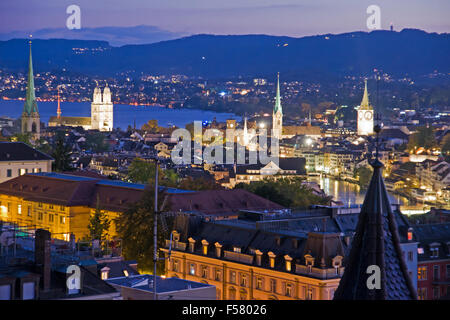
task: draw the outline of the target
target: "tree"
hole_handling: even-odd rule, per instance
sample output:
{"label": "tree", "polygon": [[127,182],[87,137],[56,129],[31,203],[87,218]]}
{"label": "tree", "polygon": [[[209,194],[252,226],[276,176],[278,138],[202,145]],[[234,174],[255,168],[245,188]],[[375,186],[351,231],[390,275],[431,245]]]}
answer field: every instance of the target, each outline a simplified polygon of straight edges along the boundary
{"label": "tree", "polygon": [[[128,172],[127,179],[134,183],[140,183],[154,185],[155,169],[155,163],[152,161],[146,161],[139,158],[135,158],[132,162],[128,168]],[[160,166],[159,168],[160,185],[168,187],[177,187],[179,179],[178,175],[174,170],[168,169],[163,170]]]}
{"label": "tree", "polygon": [[63,135],[59,134],[56,138],[55,148],[54,148],[52,153],[51,155],[54,159],[53,166],[53,170],[59,172],[70,171],[74,169],[71,166],[70,154],[71,150],[69,146],[65,143]]}
{"label": "tree", "polygon": [[275,180],[276,179],[267,178],[262,181],[253,182],[249,184],[240,183],[234,188],[242,188],[283,206],[290,208],[307,208],[311,205],[318,204],[326,205],[330,203],[331,197],[324,195],[320,195],[314,194],[312,190],[307,186],[303,184],[303,179],[297,177],[293,178],[282,178]]}
{"label": "tree", "polygon": [[141,128],[144,131],[152,132],[156,133],[159,132],[158,120],[149,120],[148,122],[144,124]]}
{"label": "tree", "polygon": [[431,126],[423,126],[417,128],[417,132],[414,133],[410,136],[408,144],[408,149],[411,150],[422,147],[425,149],[430,149],[437,146],[437,144],[435,136],[435,131],[433,127]]}
{"label": "tree", "polygon": [[447,133],[444,137],[441,142],[441,152],[447,162],[449,162],[450,160],[450,133]]}
{"label": "tree", "polygon": [[[154,241],[153,237],[154,217],[154,190],[147,190],[144,194],[141,200],[131,205],[131,207],[119,216],[116,223],[118,234],[121,239],[123,244],[122,250],[125,259],[136,260],[141,269],[148,272],[153,269],[153,259]],[[164,230],[159,219],[158,224],[157,244],[159,248],[165,247],[165,240],[169,238],[169,230],[172,230],[172,220],[167,221],[168,230]],[[161,275],[164,271],[164,262],[162,261],[157,263],[157,273]],[[159,206],[162,203],[165,195],[159,192],[158,200]]]}
{"label": "tree", "polygon": [[372,176],[372,170],[368,167],[361,167],[357,169],[356,170],[356,176],[358,179],[359,185],[363,188],[368,186]]}
{"label": "tree", "polygon": [[180,183],[178,184],[178,188],[186,190],[200,191],[201,190],[213,190],[222,189],[222,187],[216,183],[215,184],[215,180],[204,178],[205,177],[193,178],[189,176],[183,179],[182,179]]}
{"label": "tree", "polygon": [[31,133],[27,132],[28,133],[18,133],[12,136],[11,135],[10,141],[15,142],[22,142],[28,145],[32,146],[31,139],[32,138]]}
{"label": "tree", "polygon": [[87,148],[91,150],[93,152],[103,152],[108,151],[109,147],[107,143],[105,141],[105,136],[100,132],[93,132],[86,135],[86,144]]}
{"label": "tree", "polygon": [[97,200],[95,212],[90,216],[88,228],[91,240],[95,240],[96,239],[102,241],[107,237],[111,221],[107,217],[106,213],[101,210],[99,197],[97,194]]}

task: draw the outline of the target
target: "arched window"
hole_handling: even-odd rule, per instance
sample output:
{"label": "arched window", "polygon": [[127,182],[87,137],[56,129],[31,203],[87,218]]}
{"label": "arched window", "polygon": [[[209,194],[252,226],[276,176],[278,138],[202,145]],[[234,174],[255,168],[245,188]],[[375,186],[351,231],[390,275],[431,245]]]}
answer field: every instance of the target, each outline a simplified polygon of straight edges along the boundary
{"label": "arched window", "polygon": [[36,133],[37,131],[37,126],[35,122],[33,122],[32,125],[32,131],[31,129],[32,133]]}
{"label": "arched window", "polygon": [[240,300],[247,300],[247,291],[245,289],[241,289],[240,292]]}
{"label": "arched window", "polygon": [[236,300],[236,289],[234,287],[230,287],[229,290],[229,295],[228,300]]}

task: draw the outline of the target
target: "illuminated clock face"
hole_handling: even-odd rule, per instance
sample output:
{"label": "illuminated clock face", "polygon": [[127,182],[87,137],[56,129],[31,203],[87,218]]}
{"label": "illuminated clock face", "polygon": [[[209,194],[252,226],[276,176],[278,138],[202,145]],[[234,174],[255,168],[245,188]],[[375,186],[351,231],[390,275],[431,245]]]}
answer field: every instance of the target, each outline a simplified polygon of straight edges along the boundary
{"label": "illuminated clock face", "polygon": [[373,116],[372,113],[372,112],[367,111],[366,113],[365,111],[364,118],[367,120],[371,120]]}
{"label": "illuminated clock face", "polygon": [[363,112],[361,110],[358,115],[359,116],[359,120],[363,120],[364,116]]}

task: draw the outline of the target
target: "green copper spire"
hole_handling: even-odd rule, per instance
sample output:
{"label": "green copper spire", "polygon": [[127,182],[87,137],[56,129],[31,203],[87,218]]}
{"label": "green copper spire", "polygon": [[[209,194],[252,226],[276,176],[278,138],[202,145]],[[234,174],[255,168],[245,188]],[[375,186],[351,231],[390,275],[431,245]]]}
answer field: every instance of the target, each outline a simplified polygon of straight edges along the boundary
{"label": "green copper spire", "polygon": [[277,82],[276,99],[274,109],[273,111],[275,115],[278,111],[280,111],[282,115],[282,111],[281,101],[280,92],[279,75],[279,73],[278,72],[277,78]]}
{"label": "green copper spire", "polygon": [[29,115],[33,112],[34,112],[38,113],[38,109],[36,101],[34,83],[33,67],[32,62],[31,39],[29,42],[29,51],[30,49],[29,56],[28,78],[26,93],[26,99],[23,112]]}
{"label": "green copper spire", "polygon": [[365,87],[363,96],[362,101],[360,105],[360,109],[370,110],[371,108],[369,102],[367,86],[367,80],[365,80]]}

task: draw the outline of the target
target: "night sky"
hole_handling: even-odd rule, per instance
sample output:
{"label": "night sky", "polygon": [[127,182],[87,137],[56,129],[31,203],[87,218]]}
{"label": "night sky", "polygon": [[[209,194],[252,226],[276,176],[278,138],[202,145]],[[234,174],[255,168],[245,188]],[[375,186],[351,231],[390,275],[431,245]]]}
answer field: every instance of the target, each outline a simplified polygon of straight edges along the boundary
{"label": "night sky", "polygon": [[373,4],[380,6],[382,28],[387,30],[392,21],[396,30],[407,28],[418,28],[430,32],[449,32],[450,28],[450,0],[444,0],[238,0],[33,0],[0,0],[0,33],[15,31],[33,31],[44,28],[64,28],[67,19],[66,8],[72,4],[80,5],[82,17],[82,27],[119,26],[152,25],[168,31],[195,34],[201,33],[224,34],[262,34],[298,36],[356,31],[366,31],[367,7]]}

